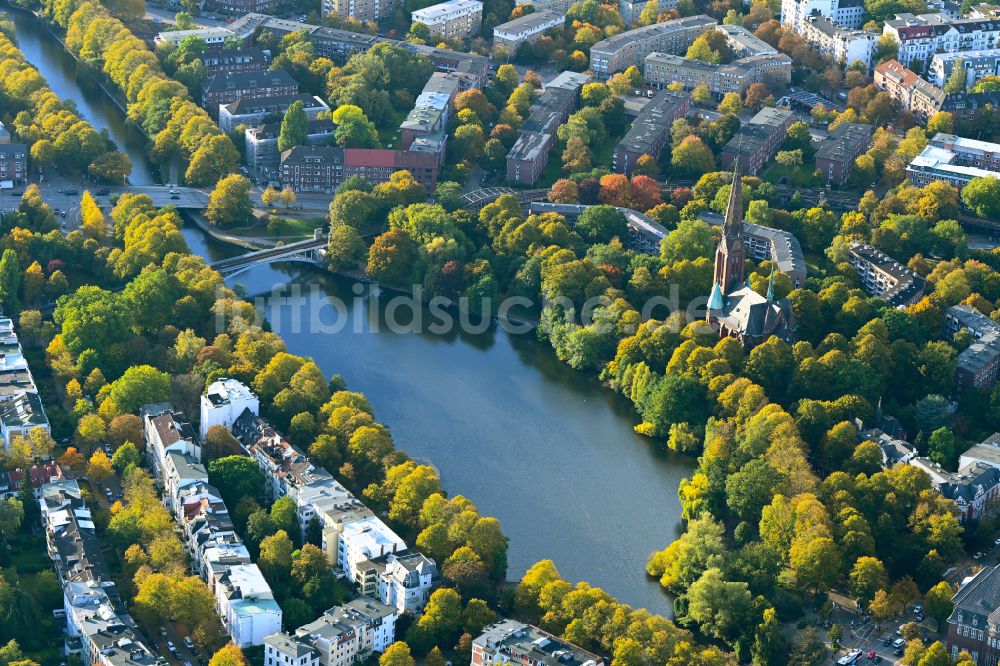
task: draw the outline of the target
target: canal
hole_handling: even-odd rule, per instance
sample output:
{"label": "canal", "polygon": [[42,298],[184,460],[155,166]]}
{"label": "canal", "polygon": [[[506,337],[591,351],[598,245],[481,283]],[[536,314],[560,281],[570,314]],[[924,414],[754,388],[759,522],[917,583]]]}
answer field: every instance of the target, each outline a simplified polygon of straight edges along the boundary
{"label": "canal", "polygon": [[[679,481],[693,469],[693,460],[660,452],[631,429],[638,419],[627,401],[556,360],[550,349],[530,335],[511,335],[493,325],[478,333],[395,332],[384,325],[388,297],[357,296],[355,284],[301,265],[288,264],[261,268],[234,278],[250,294],[263,294],[255,302],[287,344],[289,352],[313,357],[327,375],[341,373],[350,388],[367,394],[379,420],[391,429],[398,448],[439,469],[445,489],[473,500],[484,514],[497,516],[510,539],[509,576],[516,580],[534,561],[550,558],[569,581],[586,580],[607,590],[622,601],[660,613],[670,613],[670,600],[644,572],[647,556],[675,539],[680,528]],[[97,89],[91,89],[74,76],[72,61],[59,44],[29,17],[12,11],[20,47],[62,98],[76,100],[79,111],[98,128],[106,127],[114,140],[129,153],[134,162],[133,183],[154,181],[141,136],[123,124],[120,110]],[[183,231],[191,250],[211,260],[239,251],[209,238],[192,225]],[[327,327],[341,317],[352,323],[337,333],[322,332],[309,324],[314,314]],[[298,298],[268,296],[277,287],[298,289]],[[332,304],[343,303],[339,313]]]}

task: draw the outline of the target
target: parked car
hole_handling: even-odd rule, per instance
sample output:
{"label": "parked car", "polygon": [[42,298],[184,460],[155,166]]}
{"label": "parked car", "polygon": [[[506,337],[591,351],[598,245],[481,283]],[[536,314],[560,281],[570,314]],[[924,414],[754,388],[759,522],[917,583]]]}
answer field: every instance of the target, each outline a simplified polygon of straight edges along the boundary
{"label": "parked car", "polygon": [[849,653],[842,657],[837,662],[838,666],[849,666],[854,665],[862,653],[862,650],[858,648],[854,648]]}
{"label": "parked car", "polygon": [[175,647],[173,643],[171,643],[173,642],[168,640],[166,643],[167,648],[169,652],[173,653],[175,651]]}
{"label": "parked car", "polygon": [[192,640],[189,636],[185,636],[184,638],[183,636],[183,642],[186,647],[191,650],[195,649],[194,648],[194,644]]}
{"label": "parked car", "polygon": [[170,197],[171,200],[179,200],[180,198],[181,197],[177,194],[171,194]]}

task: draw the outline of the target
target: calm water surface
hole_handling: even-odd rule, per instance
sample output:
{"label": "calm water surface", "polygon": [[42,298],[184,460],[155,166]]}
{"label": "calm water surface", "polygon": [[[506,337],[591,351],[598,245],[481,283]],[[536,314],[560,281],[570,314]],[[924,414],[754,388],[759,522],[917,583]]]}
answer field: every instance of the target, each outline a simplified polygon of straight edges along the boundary
{"label": "calm water surface", "polygon": [[[436,466],[448,491],[471,498],[485,514],[497,516],[511,541],[509,575],[514,579],[538,559],[551,558],[568,580],[586,580],[604,588],[624,602],[658,612],[669,612],[669,598],[643,573],[647,556],[675,538],[681,522],[677,486],[693,467],[692,460],[658,453],[631,429],[637,418],[625,400],[557,361],[549,348],[529,335],[513,336],[495,327],[475,335],[400,334],[366,325],[362,333],[326,334],[292,329],[289,305],[270,312],[271,301],[264,299],[260,304],[293,353],[312,356],[327,374],[341,373],[351,389],[366,393],[379,419],[392,430],[397,445],[419,460]],[[133,160],[132,184],[159,182],[146,158],[143,137],[124,123],[121,111],[94,86],[76,79],[72,57],[27,15],[11,10],[20,48],[61,98],[75,100],[79,112],[99,130],[103,128]],[[304,307],[324,306],[334,297],[349,304],[347,315],[371,322],[380,320],[386,298],[356,302],[349,282],[292,264],[262,269],[235,278],[252,294],[269,292],[275,283],[293,283],[302,287]],[[193,227],[183,230],[191,250],[213,260],[239,251],[212,241]],[[328,324],[335,316],[328,306],[321,315]]]}

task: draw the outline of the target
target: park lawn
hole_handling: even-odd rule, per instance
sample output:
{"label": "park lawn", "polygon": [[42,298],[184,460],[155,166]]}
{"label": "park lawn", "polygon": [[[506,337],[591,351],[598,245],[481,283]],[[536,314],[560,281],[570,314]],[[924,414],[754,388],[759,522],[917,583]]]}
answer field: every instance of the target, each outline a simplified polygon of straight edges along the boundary
{"label": "park lawn", "polygon": [[277,236],[268,228],[266,222],[259,219],[249,226],[225,228],[224,232],[233,236],[244,237],[275,238],[286,241],[301,240],[312,236],[314,230],[325,223],[324,218],[315,216],[303,219],[288,218],[281,214],[282,208],[277,208],[278,213],[276,216],[286,220],[282,232]]}
{"label": "park lawn", "polygon": [[815,169],[805,165],[798,167],[791,167],[782,165],[772,162],[759,176],[765,181],[774,184],[778,184],[783,178],[787,178],[788,184],[798,187],[818,187],[823,184],[822,180],[814,176]]}

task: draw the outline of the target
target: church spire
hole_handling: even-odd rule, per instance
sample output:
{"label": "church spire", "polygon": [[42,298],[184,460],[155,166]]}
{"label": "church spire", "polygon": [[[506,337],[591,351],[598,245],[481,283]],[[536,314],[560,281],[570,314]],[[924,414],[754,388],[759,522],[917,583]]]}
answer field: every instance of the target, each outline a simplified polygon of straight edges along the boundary
{"label": "church spire", "polygon": [[733,179],[727,206],[723,230],[724,236],[727,239],[738,236],[741,242],[743,234],[743,214],[742,181],[738,159],[734,163]]}
{"label": "church spire", "polygon": [[773,267],[770,273],[769,281],[766,298],[769,303],[774,302],[775,293],[774,292],[774,270]]}
{"label": "church spire", "polygon": [[722,293],[726,295],[739,288],[745,279],[744,260],[745,249],[744,245],[742,183],[738,160],[734,165],[734,173],[722,231],[722,239],[717,249],[715,259],[714,282],[720,286]]}

